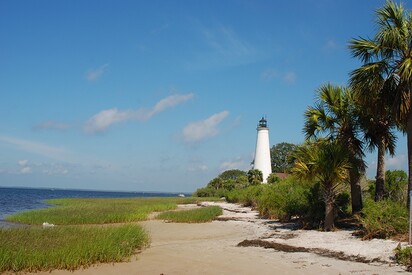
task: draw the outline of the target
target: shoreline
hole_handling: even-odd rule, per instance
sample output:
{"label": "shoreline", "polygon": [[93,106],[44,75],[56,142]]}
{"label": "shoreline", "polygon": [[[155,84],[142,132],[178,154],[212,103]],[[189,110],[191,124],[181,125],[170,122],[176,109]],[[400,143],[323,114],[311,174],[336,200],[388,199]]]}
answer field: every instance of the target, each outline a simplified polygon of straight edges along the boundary
{"label": "shoreline", "polygon": [[[210,223],[200,224],[169,223],[157,220],[150,220],[139,223],[149,232],[152,241],[150,246],[131,258],[129,262],[106,264],[98,264],[88,268],[73,271],[63,270],[57,270],[34,273],[41,274],[64,275],[72,274],[76,275],[103,274],[260,274],[389,274],[407,273],[404,267],[395,264],[391,258],[394,254],[392,249],[396,247],[398,242],[387,240],[380,240],[362,241],[358,238],[351,236],[350,231],[346,230],[328,232],[297,230],[272,220],[259,219],[256,212],[247,207],[223,202],[203,202],[200,206],[219,205],[224,209],[223,214],[220,218],[227,221],[218,220]],[[286,252],[254,246],[244,247],[237,245],[246,240],[260,240],[267,243],[274,243],[305,248],[309,251]],[[344,260],[314,253],[315,249],[326,249],[338,255],[348,257]],[[353,257],[361,257],[365,262],[355,261]]]}

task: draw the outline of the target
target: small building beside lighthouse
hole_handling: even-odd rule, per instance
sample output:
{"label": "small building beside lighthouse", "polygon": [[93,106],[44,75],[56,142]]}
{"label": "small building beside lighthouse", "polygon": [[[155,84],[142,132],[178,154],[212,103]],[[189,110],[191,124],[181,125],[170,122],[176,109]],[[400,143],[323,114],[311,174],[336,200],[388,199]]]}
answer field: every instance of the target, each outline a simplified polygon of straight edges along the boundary
{"label": "small building beside lighthouse", "polygon": [[264,117],[258,122],[257,131],[257,135],[255,153],[253,164],[253,168],[261,171],[263,175],[263,183],[267,183],[268,176],[272,173],[271,164],[270,150],[269,135],[269,129],[267,126],[267,121]]}

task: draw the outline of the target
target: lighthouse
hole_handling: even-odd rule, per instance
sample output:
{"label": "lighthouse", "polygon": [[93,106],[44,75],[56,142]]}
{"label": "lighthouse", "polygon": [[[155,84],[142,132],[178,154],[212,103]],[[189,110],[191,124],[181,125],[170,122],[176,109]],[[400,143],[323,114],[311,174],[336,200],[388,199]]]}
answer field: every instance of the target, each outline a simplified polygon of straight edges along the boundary
{"label": "lighthouse", "polygon": [[268,176],[272,173],[271,164],[270,150],[269,139],[269,128],[267,127],[267,123],[266,119],[262,117],[258,124],[257,129],[257,136],[255,153],[253,165],[253,169],[256,169],[261,171],[263,175],[263,183],[267,183]]}

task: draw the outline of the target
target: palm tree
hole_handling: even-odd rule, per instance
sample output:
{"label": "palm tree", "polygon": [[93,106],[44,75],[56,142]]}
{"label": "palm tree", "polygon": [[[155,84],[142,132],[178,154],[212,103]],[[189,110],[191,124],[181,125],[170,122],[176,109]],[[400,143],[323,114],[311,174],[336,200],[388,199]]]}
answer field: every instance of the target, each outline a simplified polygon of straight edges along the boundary
{"label": "palm tree", "polygon": [[[350,44],[350,48],[353,56],[361,59],[363,63],[362,67],[358,69],[367,80],[369,75],[374,75],[381,74],[385,82],[389,82],[395,86],[391,90],[394,101],[392,111],[392,115],[396,122],[399,129],[406,130],[407,136],[408,158],[408,168],[409,172],[408,181],[408,192],[410,192],[412,187],[412,116],[411,107],[412,79],[412,24],[411,13],[403,8],[403,4],[397,4],[392,1],[388,1],[384,6],[376,11],[377,19],[377,31],[374,37],[370,39],[363,38],[353,39]],[[410,204],[408,195],[408,206]]]}
{"label": "palm tree", "polygon": [[252,185],[257,185],[262,183],[263,179],[263,175],[261,171],[257,169],[252,169],[248,171],[247,175],[249,184]]}
{"label": "palm tree", "polygon": [[385,79],[381,72],[373,71],[365,71],[361,68],[355,70],[351,73],[351,77],[350,81],[352,89],[355,93],[357,108],[360,125],[364,135],[364,138],[370,152],[377,148],[377,168],[375,186],[375,201],[383,199],[385,195],[385,156],[387,151],[393,157],[395,153],[396,137],[394,132],[395,124],[391,114],[391,109],[393,105],[393,91],[396,86],[393,78],[385,81]]}
{"label": "palm tree", "polygon": [[358,121],[352,92],[349,88],[331,85],[330,83],[319,87],[316,105],[308,108],[305,113],[305,119],[304,132],[307,139],[323,137],[341,142],[347,148],[351,165],[349,172],[351,191],[352,213],[359,212],[362,208],[362,195],[360,181],[366,166],[363,160],[364,156],[363,147],[363,143],[359,136],[360,126]]}
{"label": "palm tree", "polygon": [[344,145],[338,141],[325,140],[321,140],[316,143],[308,143],[300,147],[293,153],[294,165],[291,172],[299,178],[310,180],[318,180],[322,189],[323,199],[325,203],[325,216],[324,227],[325,231],[331,231],[334,227],[334,222],[335,212],[334,210],[335,198],[342,183],[348,182],[349,176],[348,172],[350,167],[347,151]]}

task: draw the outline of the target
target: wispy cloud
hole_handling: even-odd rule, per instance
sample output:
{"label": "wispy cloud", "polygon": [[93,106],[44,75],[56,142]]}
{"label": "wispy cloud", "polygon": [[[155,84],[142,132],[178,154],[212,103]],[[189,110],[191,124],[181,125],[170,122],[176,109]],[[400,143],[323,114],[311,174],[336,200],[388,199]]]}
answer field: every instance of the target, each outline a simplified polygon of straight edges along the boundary
{"label": "wispy cloud", "polygon": [[295,82],[297,78],[297,76],[295,72],[288,72],[284,74],[283,79],[286,82],[290,84]]}
{"label": "wispy cloud", "polygon": [[206,119],[200,121],[189,123],[182,131],[183,140],[190,143],[192,142],[196,142],[204,140],[217,135],[219,131],[217,127],[229,114],[228,110],[223,112],[217,113],[213,115]]}
{"label": "wispy cloud", "polygon": [[287,71],[281,72],[275,69],[271,68],[267,69],[261,73],[260,77],[263,81],[267,81],[269,82],[277,79],[281,79],[284,82],[288,84],[291,84],[296,82],[297,78],[297,74],[293,71]]}
{"label": "wispy cloud", "polygon": [[173,107],[177,105],[185,102],[193,98],[193,93],[187,94],[177,94],[169,96],[161,100],[157,103],[150,109],[145,109],[143,108],[135,110],[119,110],[116,108],[109,109],[101,111],[93,116],[85,123],[84,128],[85,132],[92,134],[106,131],[111,125],[123,122],[130,121],[144,121],[149,119],[155,115],[169,108]]}
{"label": "wispy cloud", "polygon": [[41,169],[42,167],[42,173],[48,175],[48,176],[59,175],[65,175],[69,173],[69,169],[65,166],[67,166],[67,164],[57,163],[42,163],[40,166]]}
{"label": "wispy cloud", "polygon": [[327,53],[331,53],[339,49],[340,47],[338,43],[334,40],[332,39],[328,39],[324,44],[322,48],[323,51]]}
{"label": "wispy cloud", "polygon": [[209,46],[211,48],[215,51],[223,55],[229,55],[234,56],[232,55],[241,56],[248,55],[254,52],[253,48],[245,41],[244,41],[232,30],[226,27],[222,27],[213,30],[211,29],[204,29],[203,33],[205,41]]}
{"label": "wispy cloud", "polygon": [[105,72],[106,72],[109,67],[109,65],[110,64],[106,63],[97,68],[88,70],[85,75],[86,79],[90,81],[95,81],[101,77],[102,77]]}
{"label": "wispy cloud", "polygon": [[224,26],[213,28],[201,28],[199,32],[202,45],[203,45],[203,49],[194,53],[194,59],[187,65],[192,69],[207,69],[213,67],[222,67],[235,66],[252,63],[263,57],[262,53],[248,41],[240,36],[234,29]]}
{"label": "wispy cloud", "polygon": [[61,131],[69,129],[71,126],[68,124],[66,124],[54,121],[47,121],[34,126],[35,131],[36,130],[57,130]]}
{"label": "wispy cloud", "polygon": [[261,79],[265,81],[270,81],[279,77],[279,72],[277,70],[273,69],[267,69],[261,73]]}
{"label": "wispy cloud", "polygon": [[18,163],[20,166],[26,166],[28,164],[28,160],[24,159],[25,160],[19,160]]}
{"label": "wispy cloud", "polygon": [[187,169],[189,170],[187,171],[194,172],[205,172],[209,169],[207,165],[203,164],[193,164],[189,165]]}
{"label": "wispy cloud", "polygon": [[[45,144],[31,141],[17,138],[8,136],[0,135],[0,143],[4,143],[12,146],[18,149],[26,152],[33,153],[43,156],[58,160],[67,160],[71,156],[70,152],[63,148],[50,146]],[[20,162],[24,163],[24,160]]]}
{"label": "wispy cloud", "polygon": [[155,34],[160,33],[168,29],[169,28],[169,24],[167,23],[165,23],[161,25],[154,28],[150,31],[150,34]]}
{"label": "wispy cloud", "polygon": [[234,169],[245,170],[249,170],[250,168],[250,161],[245,161],[243,158],[239,157],[238,158],[231,160],[224,161],[220,166],[220,169],[222,172],[228,170]]}
{"label": "wispy cloud", "polygon": [[392,157],[386,159],[387,168],[390,169],[406,169],[407,167],[407,159],[405,155],[401,154],[402,155],[399,155]]}
{"label": "wispy cloud", "polygon": [[27,174],[32,173],[32,168],[27,166],[22,168],[21,167],[20,172],[22,174]]}
{"label": "wispy cloud", "polygon": [[21,167],[19,171],[20,174],[28,174],[32,172],[32,168],[28,165],[28,160],[24,159],[25,160],[19,160],[18,163]]}

